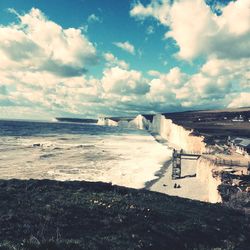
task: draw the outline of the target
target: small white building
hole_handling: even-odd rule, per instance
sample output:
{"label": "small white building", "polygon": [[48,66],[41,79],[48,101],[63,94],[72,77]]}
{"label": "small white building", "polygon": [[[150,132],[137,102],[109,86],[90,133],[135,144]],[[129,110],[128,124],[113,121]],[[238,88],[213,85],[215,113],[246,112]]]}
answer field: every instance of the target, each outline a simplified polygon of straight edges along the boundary
{"label": "small white building", "polygon": [[244,119],[242,115],[239,115],[239,117],[237,116],[232,119],[233,122],[244,122]]}

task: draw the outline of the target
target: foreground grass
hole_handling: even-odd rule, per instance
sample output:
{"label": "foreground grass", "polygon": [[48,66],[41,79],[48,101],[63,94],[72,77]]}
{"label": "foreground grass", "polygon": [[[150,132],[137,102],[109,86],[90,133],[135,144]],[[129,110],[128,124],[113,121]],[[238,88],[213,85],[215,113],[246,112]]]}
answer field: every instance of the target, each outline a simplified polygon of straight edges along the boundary
{"label": "foreground grass", "polygon": [[143,249],[249,249],[250,235],[250,219],[239,212],[227,209],[219,205],[213,205],[165,195],[144,190],[137,190],[114,186],[103,183],[75,182],[61,182],[45,180],[31,180],[27,181],[15,180],[0,181],[0,249],[39,249],[43,250],[52,249]]}

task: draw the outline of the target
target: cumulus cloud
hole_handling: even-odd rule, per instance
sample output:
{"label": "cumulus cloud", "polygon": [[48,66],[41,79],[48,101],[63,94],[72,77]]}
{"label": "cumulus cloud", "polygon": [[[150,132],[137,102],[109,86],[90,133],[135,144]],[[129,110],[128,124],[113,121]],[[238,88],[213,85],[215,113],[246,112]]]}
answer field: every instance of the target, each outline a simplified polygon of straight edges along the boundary
{"label": "cumulus cloud", "polygon": [[228,58],[232,59],[245,58],[250,56],[249,48],[250,44],[250,28],[249,24],[250,20],[250,11],[249,13],[250,3],[248,0],[242,0],[231,2],[226,6],[222,6],[221,9],[222,14],[219,16],[212,12],[211,8],[202,0],[181,0],[173,2],[169,0],[151,0],[151,3],[146,6],[138,2],[133,6],[130,12],[130,16],[143,20],[149,17],[156,19],[161,24],[168,27],[169,31],[166,32],[165,37],[166,39],[170,38],[174,39],[179,47],[178,55],[181,59],[190,60],[203,54],[208,55],[212,54],[221,58]]}
{"label": "cumulus cloud", "polygon": [[137,71],[133,70],[128,70],[122,69],[118,67],[112,67],[114,68],[109,68],[104,71],[104,75],[102,79],[102,84],[105,92],[117,94],[126,96],[133,95],[142,95],[148,92],[149,88],[149,86],[146,79],[144,79],[141,73]]}
{"label": "cumulus cloud", "polygon": [[236,97],[229,103],[228,107],[231,108],[246,107],[250,107],[250,93],[248,92],[242,92],[244,93],[240,93],[240,95]]}
{"label": "cumulus cloud", "polygon": [[[0,115],[6,117],[7,113],[16,117],[34,115],[47,117],[46,113],[50,113],[53,117],[59,114],[72,115],[97,116],[101,114],[108,115],[126,115],[139,113],[160,112],[185,108],[215,107],[222,107],[249,106],[250,78],[250,64],[246,50],[248,33],[249,27],[244,24],[248,14],[243,8],[245,0],[236,1],[242,4],[237,7],[235,1],[223,8],[222,16],[216,16],[203,2],[196,0],[180,0],[173,3],[166,0],[153,0],[147,7],[138,2],[131,11],[131,15],[141,19],[148,17],[156,18],[160,23],[171,28],[167,35],[176,40],[180,48],[179,57],[189,60],[203,53],[210,54],[204,64],[192,75],[183,72],[180,67],[175,67],[164,73],[154,70],[147,71],[148,79],[140,71],[131,69],[128,63],[119,59],[111,52],[103,53],[102,57],[105,61],[103,72],[99,79],[87,74],[89,68],[98,61],[96,48],[80,28],[69,28],[65,29],[58,24],[50,20],[38,9],[33,9],[28,13],[21,15],[11,10],[18,18],[17,23],[0,26]],[[132,54],[136,54],[134,46],[128,42],[114,44]],[[186,10],[182,16],[178,17],[180,8]],[[231,20],[239,19],[240,28]],[[188,19],[193,14],[196,22]],[[233,11],[232,6],[238,10],[242,10],[242,12]],[[195,8],[192,2],[199,3]],[[231,46],[232,41],[236,43]],[[183,25],[179,22],[179,18]]]}
{"label": "cumulus cloud", "polygon": [[176,1],[166,0],[152,0],[147,4],[142,4],[139,0],[133,5],[130,14],[135,19],[143,21],[149,18],[154,19],[160,24],[166,27],[165,39],[174,39],[179,48],[177,53],[177,57],[188,61],[205,56],[207,61],[203,64],[198,72],[192,75],[183,73],[180,68],[173,68],[168,73],[164,74],[154,71],[149,71],[148,74],[155,78],[150,81],[150,91],[146,97],[152,102],[159,101],[163,105],[169,104],[185,107],[221,107],[243,105],[250,105],[247,97],[250,90],[250,73],[249,69],[250,45],[250,14],[249,10],[250,6],[250,2],[246,0],[231,1],[227,4],[207,6],[206,1],[200,0],[180,0]]}
{"label": "cumulus cloud", "polygon": [[129,42],[127,41],[125,42],[114,42],[113,44],[119,48],[120,48],[125,51],[131,54],[135,54],[135,50],[134,46]]}
{"label": "cumulus cloud", "polygon": [[124,60],[120,60],[111,53],[106,53],[104,54],[104,58],[106,61],[106,66],[109,67],[118,66],[122,68],[123,69],[128,69],[129,67],[128,62],[127,64]]}
{"label": "cumulus cloud", "polygon": [[0,26],[0,56],[1,60],[0,71],[0,90],[2,111],[5,106],[21,107],[25,110],[32,106],[36,109],[45,111],[40,113],[60,111],[71,112],[78,110],[78,112],[87,104],[81,101],[86,99],[89,103],[95,102],[99,97],[101,85],[90,77],[85,77],[88,68],[97,63],[97,55],[95,47],[82,32],[79,28],[71,28],[65,29],[56,23],[50,20],[38,9],[33,8],[30,12],[20,15],[13,9],[9,11],[18,17],[18,22],[10,25]]}
{"label": "cumulus cloud", "polygon": [[176,94],[176,90],[181,88],[185,83],[187,79],[188,78],[186,74],[182,73],[180,69],[176,67],[170,70],[167,74],[161,74],[158,72],[153,71],[149,72],[152,75],[156,77],[150,81],[150,92],[148,93],[148,97],[151,101],[165,103],[169,105],[173,105],[175,104],[180,106],[181,102],[177,100]]}
{"label": "cumulus cloud", "polygon": [[47,19],[43,13],[40,10],[33,8],[30,12],[24,15],[18,15],[19,23],[15,25],[3,26],[0,27],[0,50],[1,58],[3,58],[2,67],[8,67],[16,66],[24,68],[28,68],[34,70],[50,70],[54,73],[61,75],[63,71],[70,76],[80,74],[80,72],[85,73],[88,66],[96,63],[97,59],[96,50],[93,44],[82,34],[80,29],[71,28],[65,29],[53,22]]}
{"label": "cumulus cloud", "polygon": [[170,1],[168,0],[152,0],[151,3],[146,6],[145,6],[139,1],[134,4],[133,4],[132,8],[130,12],[130,15],[140,20],[143,20],[148,17],[152,17],[158,20],[163,24],[165,25],[169,25],[170,20],[169,17],[170,5]]}
{"label": "cumulus cloud", "polygon": [[88,68],[97,62],[97,53],[94,45],[88,39],[81,29],[73,28],[65,29],[56,23],[50,20],[38,9],[33,9],[28,13],[21,15],[12,10],[18,18],[17,23],[4,26],[0,26],[0,55],[1,59],[0,70],[0,116],[7,117],[6,113],[9,109],[8,117],[13,116],[17,118],[21,116],[30,117],[38,117],[40,115],[46,118],[50,115],[54,116],[62,114],[69,115],[81,115],[98,116],[99,114],[114,115],[121,111],[124,114],[134,113],[145,105],[145,93],[149,91],[148,81],[143,77],[141,72],[133,70],[129,70],[129,65],[124,61],[119,59],[111,53],[104,53],[103,56],[106,62],[102,77],[98,79],[86,74]]}
{"label": "cumulus cloud", "polygon": [[[250,64],[247,59],[241,59],[236,65],[234,60],[216,59],[214,58],[209,60],[203,65],[198,73],[191,75],[184,73],[178,68],[172,68],[167,74],[153,73],[154,77],[150,83],[150,91],[147,95],[151,101],[178,105],[186,107],[209,107],[209,105],[220,107],[227,107],[232,101],[232,99],[236,98],[235,107],[238,102],[238,96],[242,100],[242,95],[245,96],[245,93],[250,92],[249,72]],[[250,99],[245,98],[244,105],[249,106],[250,104]]]}

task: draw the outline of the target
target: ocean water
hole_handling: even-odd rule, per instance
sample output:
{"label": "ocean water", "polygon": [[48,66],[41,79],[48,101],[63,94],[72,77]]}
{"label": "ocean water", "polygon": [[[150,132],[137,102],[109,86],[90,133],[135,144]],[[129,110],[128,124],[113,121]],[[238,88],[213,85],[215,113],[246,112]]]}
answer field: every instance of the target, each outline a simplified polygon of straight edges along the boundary
{"label": "ocean water", "polygon": [[0,121],[0,179],[31,179],[76,180],[97,181],[110,182],[114,184],[130,187],[139,188],[143,188],[146,182],[155,179],[155,173],[161,168],[164,161],[170,158],[171,152],[167,146],[157,143],[151,135],[147,131],[126,129],[117,127],[111,127],[71,123],[11,121]]}

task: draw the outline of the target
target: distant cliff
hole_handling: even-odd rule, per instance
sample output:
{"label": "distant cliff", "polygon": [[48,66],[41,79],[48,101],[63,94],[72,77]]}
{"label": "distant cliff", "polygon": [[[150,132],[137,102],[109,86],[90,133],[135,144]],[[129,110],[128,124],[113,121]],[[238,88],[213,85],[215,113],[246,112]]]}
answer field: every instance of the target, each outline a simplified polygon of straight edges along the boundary
{"label": "distant cliff", "polygon": [[127,119],[129,118],[100,118],[97,124],[100,125],[113,126],[117,126],[129,128],[135,128],[149,131],[153,133],[159,134],[161,137],[165,139],[171,144],[177,148],[181,148],[187,151],[198,152],[204,152],[206,144],[203,142],[205,137],[201,136],[197,136],[193,134],[193,130],[184,128],[184,127],[174,123],[171,119],[167,118],[164,115],[158,114],[154,115],[139,115],[133,118]]}
{"label": "distant cliff", "polygon": [[97,123],[98,125],[109,126],[117,126],[127,128],[132,128],[137,129],[148,130],[149,129],[151,125],[151,121],[147,119],[144,115],[139,115],[135,117],[105,117],[99,118],[99,119]]}
{"label": "distant cliff", "polygon": [[57,117],[56,120],[60,122],[64,122],[79,123],[88,123],[95,124],[99,121],[96,119],[88,119],[80,118],[82,119],[78,118],[71,118]]}
{"label": "distant cliff", "polygon": [[97,122],[97,125],[104,126],[118,126],[118,123],[115,121],[109,118],[107,118],[101,117],[103,118],[99,118]]}

